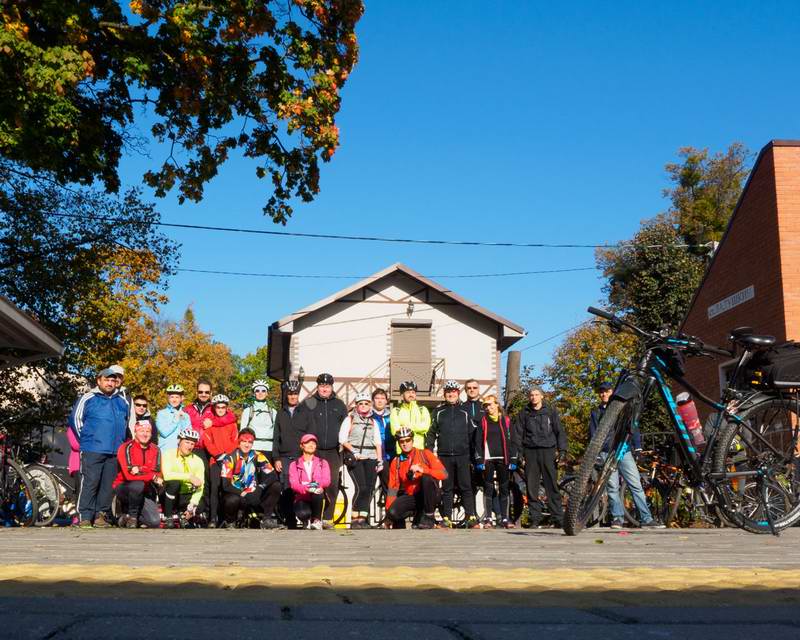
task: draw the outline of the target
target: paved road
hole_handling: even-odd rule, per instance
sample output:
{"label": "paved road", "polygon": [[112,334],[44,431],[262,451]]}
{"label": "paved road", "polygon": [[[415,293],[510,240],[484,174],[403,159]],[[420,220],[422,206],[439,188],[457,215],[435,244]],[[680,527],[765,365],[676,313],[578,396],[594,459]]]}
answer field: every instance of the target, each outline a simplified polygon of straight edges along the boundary
{"label": "paved road", "polygon": [[116,638],[217,638],[225,627],[237,634],[298,638],[349,637],[475,640],[528,638],[543,634],[576,638],[708,638],[800,637],[800,530],[789,530],[779,538],[756,536],[735,530],[591,531],[572,539],[554,531],[338,531],[326,532],[65,530],[0,530],[0,638],[82,638],[100,635]]}

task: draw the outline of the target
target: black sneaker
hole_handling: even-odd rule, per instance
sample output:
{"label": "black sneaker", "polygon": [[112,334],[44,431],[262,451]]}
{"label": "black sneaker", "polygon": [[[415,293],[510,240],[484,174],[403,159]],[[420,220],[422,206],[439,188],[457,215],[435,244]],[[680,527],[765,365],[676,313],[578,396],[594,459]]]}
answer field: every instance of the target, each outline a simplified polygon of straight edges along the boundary
{"label": "black sneaker", "polygon": [[134,529],[138,528],[138,518],[134,516],[128,515],[124,523],[119,525],[120,527],[124,526],[126,528],[130,529]]}
{"label": "black sneaker", "polygon": [[641,524],[641,528],[656,529],[666,529],[666,526],[662,523],[654,519],[652,519],[649,521]]}
{"label": "black sneaker", "polygon": [[620,518],[615,518],[617,519],[612,520],[611,527],[613,529],[622,529],[624,526],[624,520]]}
{"label": "black sneaker", "polygon": [[419,523],[417,526],[418,529],[431,529],[435,528],[435,520],[430,516],[425,515],[421,518]]}
{"label": "black sneaker", "polygon": [[260,529],[276,529],[280,527],[279,522],[274,518],[270,518],[266,517],[261,520],[260,525]]}

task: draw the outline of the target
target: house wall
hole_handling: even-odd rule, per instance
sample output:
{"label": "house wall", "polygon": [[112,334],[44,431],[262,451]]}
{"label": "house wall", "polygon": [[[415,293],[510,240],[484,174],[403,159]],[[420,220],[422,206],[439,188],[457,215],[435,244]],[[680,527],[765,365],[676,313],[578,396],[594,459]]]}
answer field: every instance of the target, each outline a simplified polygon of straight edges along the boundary
{"label": "house wall", "polygon": [[[786,143],[776,143],[765,148],[755,168],[729,228],[698,292],[683,327],[683,332],[698,336],[708,343],[725,347],[730,329],[740,326],[750,326],[758,333],[773,335],[780,341],[800,338],[800,218],[800,147]],[[721,360],[694,358],[687,361],[687,378],[702,391],[714,398],[719,397]],[[755,296],[709,320],[707,311],[710,306],[752,285]]]}
{"label": "house wall", "polygon": [[[351,400],[355,388],[364,388],[370,375],[388,384],[391,349],[391,319],[431,320],[432,330],[432,353],[434,362],[444,357],[446,377],[463,381],[472,377],[482,381],[482,392],[498,392],[497,346],[498,324],[430,290],[402,273],[393,273],[343,301],[334,302],[295,321],[291,349],[291,368],[294,376],[302,365],[305,376],[305,391],[313,390],[315,377],[322,372],[331,372],[337,380],[337,392]],[[415,303],[413,313],[408,316],[408,301]]]}

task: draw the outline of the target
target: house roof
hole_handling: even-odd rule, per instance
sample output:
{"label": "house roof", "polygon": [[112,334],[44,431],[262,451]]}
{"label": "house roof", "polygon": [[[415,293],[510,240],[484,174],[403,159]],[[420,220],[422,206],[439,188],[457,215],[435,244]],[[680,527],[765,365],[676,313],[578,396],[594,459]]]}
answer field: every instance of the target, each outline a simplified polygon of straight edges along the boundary
{"label": "house roof", "polygon": [[681,330],[685,326],[700,293],[713,270],[717,257],[731,230],[753,179],[765,154],[774,147],[800,147],[800,140],[780,140],[776,139],[769,142],[760,150],[736,204],[725,231],[707,267],[700,283],[696,289],[682,321],[681,326]]}
{"label": "house roof", "polygon": [[64,347],[60,341],[31,317],[23,312],[6,298],[0,295],[0,364],[17,365],[50,357],[58,357],[63,353]]}
{"label": "house roof", "polygon": [[278,320],[275,324],[279,328],[295,321],[310,313],[320,309],[357,291],[395,272],[400,272],[416,280],[441,294],[502,326],[520,334],[520,339],[525,333],[524,328],[474,303],[458,295],[448,288],[420,274],[402,263],[395,263],[380,271],[345,288],[317,302]]}

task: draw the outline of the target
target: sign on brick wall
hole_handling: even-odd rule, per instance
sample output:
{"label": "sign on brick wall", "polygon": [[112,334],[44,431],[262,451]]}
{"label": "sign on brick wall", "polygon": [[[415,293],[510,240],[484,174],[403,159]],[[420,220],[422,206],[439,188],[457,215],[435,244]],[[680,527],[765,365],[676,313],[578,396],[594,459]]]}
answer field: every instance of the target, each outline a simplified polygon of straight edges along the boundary
{"label": "sign on brick wall", "polygon": [[708,319],[710,320],[719,315],[749,300],[754,298],[754,285],[750,286],[729,296],[718,302],[708,307]]}

